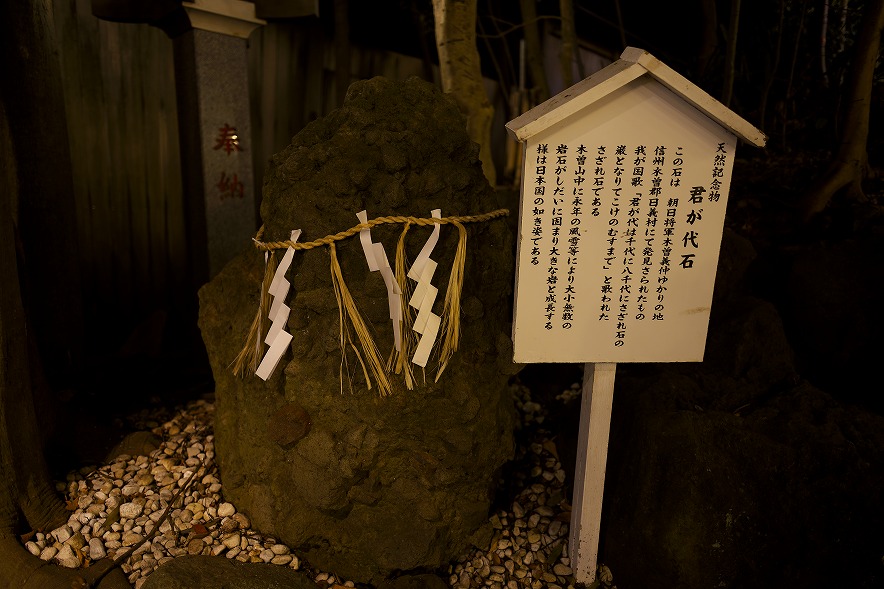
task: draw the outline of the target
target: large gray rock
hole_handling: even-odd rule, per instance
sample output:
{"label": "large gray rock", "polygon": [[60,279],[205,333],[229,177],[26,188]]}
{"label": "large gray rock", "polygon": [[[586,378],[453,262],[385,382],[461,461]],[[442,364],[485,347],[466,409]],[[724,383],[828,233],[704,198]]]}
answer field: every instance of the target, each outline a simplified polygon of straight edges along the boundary
{"label": "large gray rock", "polygon": [[[338,310],[331,282],[327,247],[297,253],[288,276],[292,283],[288,329],[295,337],[281,369],[266,383],[253,376],[236,379],[228,367],[241,345],[257,306],[263,256],[253,251],[240,255],[201,291],[200,324],[217,382],[216,450],[226,497],[252,518],[253,526],[297,548],[310,564],[357,581],[378,582],[393,572],[441,567],[467,547],[468,539],[487,516],[498,469],[513,455],[513,412],[505,384],[513,371],[510,332],[513,255],[512,229],[506,220],[467,224],[468,242],[461,315],[462,344],[437,384],[430,369],[414,391],[409,391],[394,377],[395,393],[384,399],[367,390],[358,367],[341,388]],[[357,224],[356,212],[366,208],[370,217],[397,215],[427,217],[432,209],[441,207],[443,216],[477,214],[500,208],[477,160],[477,147],[469,140],[455,103],[418,78],[401,84],[375,79],[352,85],[342,108],[302,130],[287,148],[273,158],[266,173],[262,209],[266,240],[287,239],[290,229],[303,228],[303,242],[341,231]],[[357,236],[336,244],[343,275],[385,359],[393,344],[385,287],[380,274],[369,272]],[[441,290],[434,310],[439,315],[457,242],[457,230],[445,225],[433,257],[440,264],[433,282]],[[372,238],[383,243],[392,263],[402,226],[376,226]],[[430,228],[411,227],[406,238],[408,256],[412,261],[430,233]],[[349,367],[359,366],[351,354]]]}

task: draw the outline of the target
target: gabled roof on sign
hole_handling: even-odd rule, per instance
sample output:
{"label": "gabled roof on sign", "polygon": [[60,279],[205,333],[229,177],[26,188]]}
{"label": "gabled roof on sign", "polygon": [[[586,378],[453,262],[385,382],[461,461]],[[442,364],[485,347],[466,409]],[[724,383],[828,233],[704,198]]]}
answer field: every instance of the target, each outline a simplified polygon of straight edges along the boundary
{"label": "gabled roof on sign", "polygon": [[511,121],[505,126],[516,140],[523,141],[585,108],[632,81],[644,75],[650,76],[728,130],[748,143],[762,148],[768,138],[758,129],[729,109],[700,88],[647,52],[639,48],[629,47],[621,54],[620,59]]}

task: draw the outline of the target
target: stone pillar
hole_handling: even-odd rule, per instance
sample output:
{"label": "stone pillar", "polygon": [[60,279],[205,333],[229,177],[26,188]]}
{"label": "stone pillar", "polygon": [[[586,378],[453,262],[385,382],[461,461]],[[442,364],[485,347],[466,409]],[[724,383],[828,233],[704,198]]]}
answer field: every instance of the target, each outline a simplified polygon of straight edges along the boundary
{"label": "stone pillar", "polygon": [[220,271],[222,267],[245,247],[257,228],[253,173],[247,62],[247,38],[252,31],[266,22],[256,18],[254,3],[237,0],[198,0],[183,3],[192,28],[174,38],[176,78],[183,182],[193,281],[198,288]]}

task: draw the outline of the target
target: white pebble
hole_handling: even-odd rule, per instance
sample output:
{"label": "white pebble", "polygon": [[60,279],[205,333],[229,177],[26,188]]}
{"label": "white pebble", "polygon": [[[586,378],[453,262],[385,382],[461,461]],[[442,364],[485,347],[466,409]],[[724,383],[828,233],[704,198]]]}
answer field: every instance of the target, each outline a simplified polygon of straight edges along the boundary
{"label": "white pebble", "polygon": [[556,575],[563,576],[569,576],[572,574],[572,570],[569,567],[562,564],[557,564],[553,567],[553,571]]}
{"label": "white pebble", "polygon": [[69,525],[66,524],[52,531],[51,534],[57,542],[62,543],[66,542],[73,534],[73,531]]}
{"label": "white pebble", "polygon": [[124,546],[131,546],[143,540],[143,536],[139,533],[130,531],[123,534],[122,538],[122,542]]}
{"label": "white pebble", "polygon": [[233,516],[236,512],[236,510],[232,503],[225,502],[218,506],[217,513],[218,517],[228,517]]}
{"label": "white pebble", "polygon": [[39,556],[41,552],[41,548],[35,542],[31,541],[26,543],[26,547],[31,554],[35,556]]}
{"label": "white pebble", "polygon": [[270,560],[271,564],[280,565],[285,565],[290,563],[292,559],[292,556],[288,554],[284,554],[275,556]]}
{"label": "white pebble", "polygon": [[241,537],[239,533],[235,533],[222,539],[221,542],[225,547],[230,548],[238,547],[241,541]]}
{"label": "white pebble", "polygon": [[40,552],[39,558],[45,561],[49,561],[53,559],[58,552],[57,548],[53,546],[49,546],[44,549]]}
{"label": "white pebble", "polygon": [[250,521],[248,517],[244,514],[240,512],[236,512],[232,517],[239,525],[241,529],[246,529],[250,528]]}
{"label": "white pebble", "polygon": [[120,517],[128,519],[134,519],[141,515],[143,511],[144,507],[140,502],[128,502],[120,505]]}

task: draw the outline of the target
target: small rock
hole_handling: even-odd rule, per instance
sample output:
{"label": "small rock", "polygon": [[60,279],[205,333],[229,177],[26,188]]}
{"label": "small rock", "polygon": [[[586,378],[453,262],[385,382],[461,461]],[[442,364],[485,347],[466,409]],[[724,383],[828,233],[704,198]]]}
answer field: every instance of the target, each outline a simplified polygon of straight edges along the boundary
{"label": "small rock", "polygon": [[274,554],[279,555],[285,555],[289,553],[290,549],[286,546],[282,544],[274,544],[271,548]]}
{"label": "small rock", "polygon": [[241,539],[240,534],[235,533],[223,538],[221,542],[224,546],[230,549],[235,547],[239,547]]}
{"label": "small rock", "polygon": [[40,560],[48,561],[52,560],[56,555],[58,553],[58,549],[54,546],[49,546],[42,550],[39,556]]}
{"label": "small rock", "polygon": [[293,557],[289,554],[280,554],[282,555],[277,555],[272,558],[271,564],[280,565],[285,565],[290,563]]}
{"label": "small rock", "polygon": [[59,564],[67,568],[78,568],[81,563],[76,553],[67,545],[63,545],[56,555],[56,559]]}
{"label": "small rock", "polygon": [[28,541],[25,546],[31,554],[35,556],[39,556],[41,552],[41,548],[33,541]]}
{"label": "small rock", "polygon": [[104,545],[100,538],[92,538],[89,542],[89,556],[92,561],[96,561],[102,559],[106,557],[106,550]]}
{"label": "small rock", "polygon": [[121,504],[119,513],[121,517],[127,519],[134,519],[142,514],[144,506],[139,502],[130,502]]}
{"label": "small rock", "polygon": [[562,564],[557,564],[553,567],[553,571],[556,575],[563,576],[569,576],[572,574],[572,570],[569,567]]}
{"label": "small rock", "polygon": [[217,513],[218,517],[228,517],[233,516],[236,512],[236,510],[232,503],[224,502],[217,507]]}
{"label": "small rock", "polygon": [[143,536],[137,532],[127,531],[122,536],[122,546],[130,546],[134,545],[143,540]]}
{"label": "small rock", "polygon": [[205,507],[200,503],[196,502],[192,502],[186,506],[186,510],[188,510],[192,512],[194,516],[204,513]]}
{"label": "small rock", "polygon": [[189,541],[187,545],[187,553],[192,555],[196,554],[200,554],[206,545],[201,538],[194,538]]}
{"label": "small rock", "polygon": [[73,535],[73,531],[69,525],[66,524],[52,531],[51,534],[57,542],[62,543],[66,542]]}
{"label": "small rock", "polygon": [[232,517],[239,525],[241,529],[246,529],[250,528],[250,522],[249,518],[240,512],[236,512]]}

